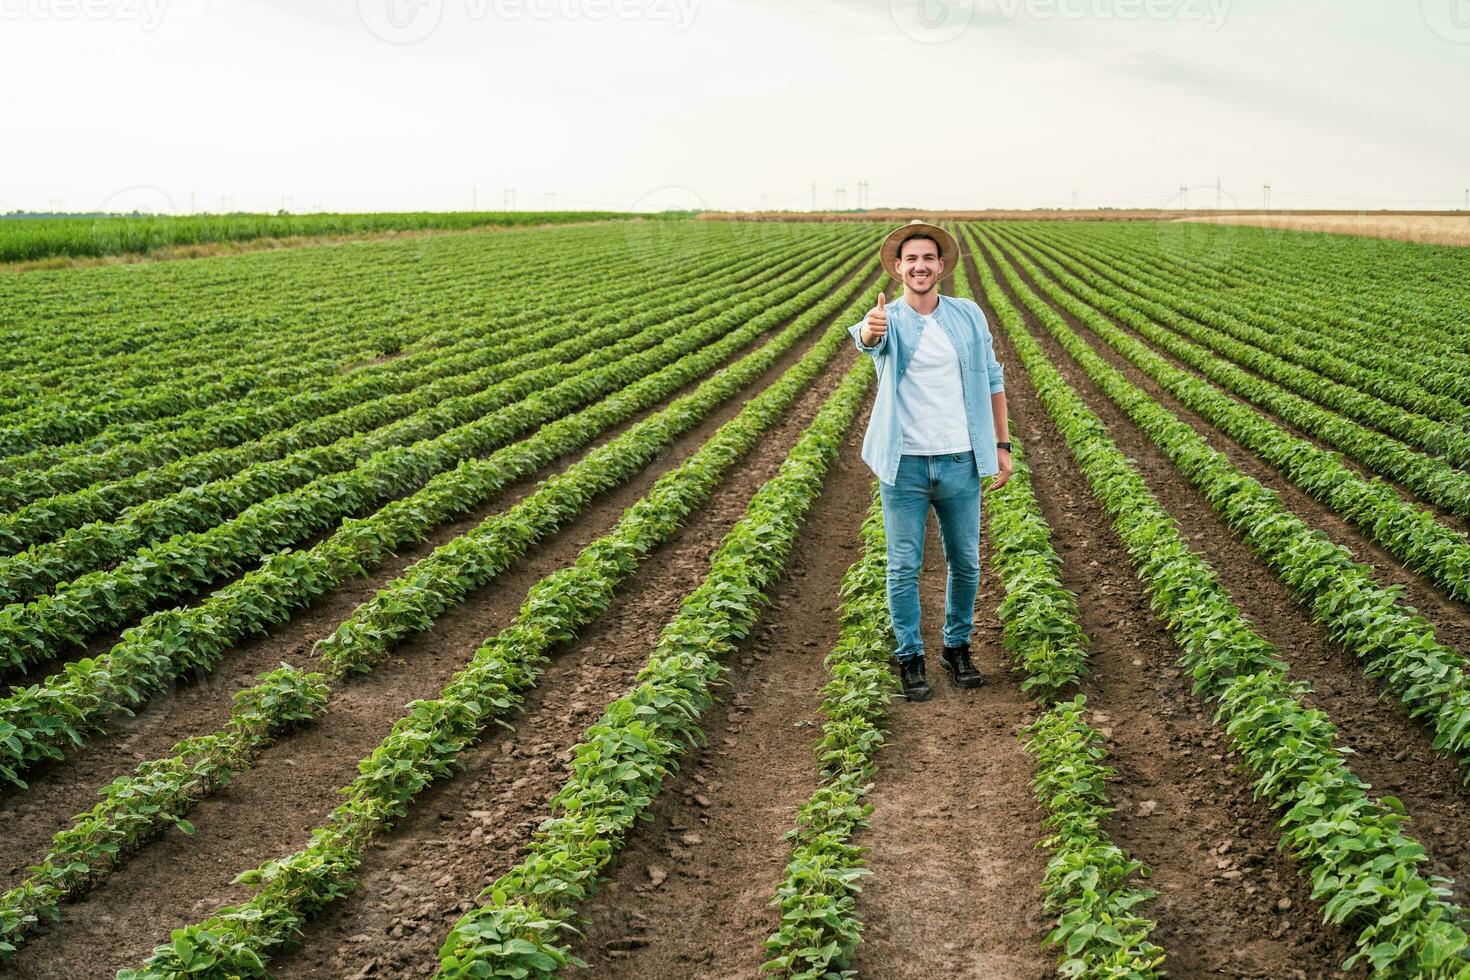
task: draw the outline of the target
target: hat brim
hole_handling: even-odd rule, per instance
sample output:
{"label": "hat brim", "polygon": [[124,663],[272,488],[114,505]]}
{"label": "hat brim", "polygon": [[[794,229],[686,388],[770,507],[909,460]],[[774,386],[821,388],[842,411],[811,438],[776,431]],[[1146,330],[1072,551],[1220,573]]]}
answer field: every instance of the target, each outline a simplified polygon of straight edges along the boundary
{"label": "hat brim", "polygon": [[940,258],[944,267],[939,279],[945,279],[953,275],[959,267],[961,255],[958,243],[951,234],[938,226],[920,221],[914,221],[895,230],[887,236],[880,247],[880,259],[885,273],[891,278],[901,280],[895,268],[899,248],[902,242],[916,234],[922,234],[937,240],[940,250]]}

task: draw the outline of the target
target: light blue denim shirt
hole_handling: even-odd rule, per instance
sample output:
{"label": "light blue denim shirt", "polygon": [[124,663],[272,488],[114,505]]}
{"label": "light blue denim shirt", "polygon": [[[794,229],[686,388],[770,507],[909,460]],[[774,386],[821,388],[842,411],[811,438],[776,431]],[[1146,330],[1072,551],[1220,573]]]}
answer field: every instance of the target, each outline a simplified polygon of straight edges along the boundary
{"label": "light blue denim shirt", "polygon": [[[960,358],[965,413],[979,477],[998,474],[999,470],[990,394],[1004,390],[1003,365],[996,360],[992,339],[984,313],[975,301],[941,294],[933,318],[945,331]],[[857,348],[874,358],[878,388],[862,448],[862,458],[883,483],[895,483],[904,444],[897,408],[898,386],[911,360],[925,325],[922,319],[901,296],[885,304],[889,329],[872,348],[862,345],[859,334],[866,318],[848,329]]]}

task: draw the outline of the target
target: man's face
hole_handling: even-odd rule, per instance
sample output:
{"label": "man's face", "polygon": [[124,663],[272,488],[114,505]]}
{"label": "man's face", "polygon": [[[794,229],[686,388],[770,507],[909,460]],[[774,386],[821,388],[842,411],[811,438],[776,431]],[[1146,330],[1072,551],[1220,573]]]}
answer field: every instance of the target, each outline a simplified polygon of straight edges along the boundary
{"label": "man's face", "polygon": [[923,295],[935,287],[944,270],[944,264],[940,258],[938,246],[930,240],[920,238],[907,241],[901,246],[897,260],[898,273],[907,288],[916,295]]}

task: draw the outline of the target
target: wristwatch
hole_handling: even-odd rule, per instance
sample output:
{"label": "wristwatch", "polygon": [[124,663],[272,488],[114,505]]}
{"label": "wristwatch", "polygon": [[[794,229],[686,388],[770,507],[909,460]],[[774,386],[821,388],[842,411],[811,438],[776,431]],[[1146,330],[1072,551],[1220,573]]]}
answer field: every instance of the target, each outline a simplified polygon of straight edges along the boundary
{"label": "wristwatch", "polygon": [[996,445],[998,450],[1003,450],[1008,452],[1012,451],[1012,446],[1011,442],[1007,441],[1002,442],[998,441]]}

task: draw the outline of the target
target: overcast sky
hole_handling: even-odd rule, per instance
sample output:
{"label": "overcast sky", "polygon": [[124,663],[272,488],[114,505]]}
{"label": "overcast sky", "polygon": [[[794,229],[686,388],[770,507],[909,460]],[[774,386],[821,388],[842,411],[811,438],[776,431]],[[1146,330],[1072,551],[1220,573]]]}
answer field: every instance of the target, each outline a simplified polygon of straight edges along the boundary
{"label": "overcast sky", "polygon": [[1268,181],[1277,207],[1461,207],[1470,178],[1470,0],[741,0],[0,0],[0,209],[305,210],[500,209],[514,186],[516,206],[608,209],[810,207],[814,180],[818,207],[858,206],[860,181],[872,206],[981,207],[1096,205],[1175,206],[1186,183],[1191,206],[1213,206],[1218,177],[1224,206],[1259,207]]}

